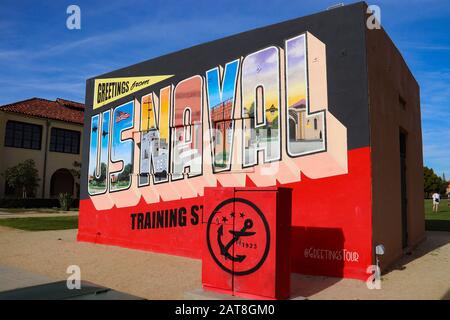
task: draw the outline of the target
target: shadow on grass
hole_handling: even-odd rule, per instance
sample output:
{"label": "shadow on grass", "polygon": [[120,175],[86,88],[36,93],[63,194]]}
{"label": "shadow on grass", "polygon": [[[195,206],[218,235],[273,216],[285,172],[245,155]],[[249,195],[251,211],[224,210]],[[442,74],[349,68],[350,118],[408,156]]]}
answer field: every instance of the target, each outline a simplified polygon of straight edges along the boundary
{"label": "shadow on grass", "polygon": [[450,232],[450,220],[440,220],[435,219],[431,220],[426,220],[425,222],[425,226],[426,230],[431,231],[446,231]]}

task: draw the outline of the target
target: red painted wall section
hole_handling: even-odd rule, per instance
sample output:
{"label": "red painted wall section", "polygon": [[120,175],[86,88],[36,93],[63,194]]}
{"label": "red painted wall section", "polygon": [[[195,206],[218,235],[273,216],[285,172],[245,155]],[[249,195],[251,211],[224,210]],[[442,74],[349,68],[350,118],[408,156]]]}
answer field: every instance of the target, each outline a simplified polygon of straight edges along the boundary
{"label": "red painted wall section", "polygon": [[[197,198],[163,202],[157,204],[149,205],[142,198],[138,205],[133,207],[118,208],[114,207],[109,210],[100,211],[96,210],[91,201],[87,199],[80,201],[80,208],[78,240],[145,250],[190,257],[195,258],[201,258],[201,232],[202,214],[200,206],[202,205],[202,197]],[[132,213],[144,213],[148,212],[169,210],[176,208],[186,208],[186,226],[182,226],[146,229],[132,229],[131,216]],[[193,225],[191,219],[195,218],[191,212],[192,206],[198,206],[200,210],[198,212],[198,223]]]}
{"label": "red painted wall section", "polygon": [[326,275],[367,280],[366,268],[372,264],[372,227],[371,172],[370,147],[352,150],[348,154],[348,174],[320,179],[312,180],[302,175],[301,182],[284,186],[293,188],[292,223],[292,252],[293,272],[316,275]]}
{"label": "red painted wall section", "polygon": [[[372,264],[372,245],[371,172],[370,147],[366,147],[348,151],[348,174],[313,180],[303,175],[301,182],[281,186],[293,188],[292,221],[292,271],[305,274],[324,275],[367,280],[366,268]],[[200,259],[202,251],[202,209],[203,197],[171,201],[148,205],[142,198],[138,206],[97,211],[89,199],[80,200],[80,206],[78,240],[119,246],[185,256]],[[174,209],[185,208],[186,226],[169,226],[162,228],[138,229],[132,229],[131,214]],[[199,210],[194,210],[197,205]]]}

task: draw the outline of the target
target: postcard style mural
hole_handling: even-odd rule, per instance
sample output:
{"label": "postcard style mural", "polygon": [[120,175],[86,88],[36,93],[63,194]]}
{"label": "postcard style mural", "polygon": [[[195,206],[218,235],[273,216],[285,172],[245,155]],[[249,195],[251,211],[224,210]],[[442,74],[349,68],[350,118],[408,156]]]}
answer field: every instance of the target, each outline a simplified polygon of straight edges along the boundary
{"label": "postcard style mural", "polygon": [[[316,38],[310,36],[309,53],[307,49],[307,33],[284,40],[284,48],[270,46],[234,59],[174,83],[171,79],[177,76],[146,76],[154,81],[170,80],[170,84],[160,88],[158,93],[150,92],[140,97],[130,96],[131,101],[92,116],[90,141],[88,190],[94,201],[101,208],[113,205],[114,201],[110,198],[101,198],[102,194],[113,192],[131,192],[136,202],[144,189],[151,186],[154,201],[160,197],[167,200],[201,195],[204,187],[214,185],[219,178],[226,185],[243,186],[247,176],[257,185],[266,186],[275,185],[277,180],[283,183],[299,181],[298,169],[315,178],[346,172],[345,137],[342,127],[327,110],[326,91],[316,92],[313,88],[326,87],[326,65],[317,65],[308,55],[323,59],[324,47]],[[325,170],[304,160],[318,153],[316,163],[323,162]],[[220,178],[221,172],[230,172],[235,179]],[[174,181],[190,179],[189,183],[175,187]],[[338,140],[342,148],[326,148],[330,140],[334,146]],[[174,187],[162,187],[166,182]],[[99,91],[107,97],[108,91]],[[105,81],[98,81],[103,88]],[[119,84],[121,78],[114,78]]]}
{"label": "postcard style mural", "polygon": [[[85,194],[81,201],[79,239],[200,258],[203,215],[204,188],[220,186],[233,188],[284,186],[293,189],[293,242],[297,247],[315,252],[315,248],[338,251],[335,245],[342,242],[340,230],[329,230],[335,240],[328,243],[315,236],[313,242],[303,243],[304,221],[314,225],[316,217],[308,213],[321,211],[305,200],[321,194],[325,179],[332,185],[327,192],[334,192],[333,188],[345,189],[341,181],[352,181],[348,186],[355,184],[354,167],[366,163],[366,154],[350,153],[348,147],[347,122],[343,123],[336,117],[328,99],[328,84],[327,45],[309,32],[291,32],[288,36],[242,48],[229,42],[213,50],[193,48],[113,72],[90,82],[92,107],[87,114],[89,131],[86,139],[88,164]],[[358,191],[365,192],[342,206],[353,212],[358,207],[357,219],[365,220],[360,223],[370,225],[370,216],[366,214],[368,201],[358,206],[349,202],[366,200],[368,186],[363,185]],[[358,254],[359,260],[348,262],[356,265],[371,260],[368,251],[359,247],[360,239],[346,239],[346,246]],[[293,265],[299,268],[310,263],[312,271],[317,267],[316,263],[298,251],[293,256]],[[346,219],[341,209],[338,218],[329,218],[333,225],[345,224]],[[355,162],[348,161],[350,156],[357,158]],[[368,170],[365,165],[358,172]],[[321,263],[341,263],[333,261]]]}

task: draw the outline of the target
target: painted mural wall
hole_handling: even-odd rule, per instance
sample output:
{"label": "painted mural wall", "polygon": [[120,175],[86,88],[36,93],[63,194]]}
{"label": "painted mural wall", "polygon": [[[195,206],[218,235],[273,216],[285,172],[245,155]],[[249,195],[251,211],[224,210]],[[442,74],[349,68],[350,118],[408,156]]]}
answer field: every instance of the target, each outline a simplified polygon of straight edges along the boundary
{"label": "painted mural wall", "polygon": [[[195,62],[185,66],[189,71],[178,68],[153,67],[143,73],[136,67],[131,67],[88,81],[86,103],[91,106],[86,116],[85,163],[78,236],[79,240],[110,244],[199,258],[201,254],[203,213],[203,189],[209,186],[286,186],[293,189],[292,246],[293,271],[297,272],[366,278],[365,269],[371,262],[370,150],[368,145],[357,148],[348,146],[349,136],[348,125],[353,126],[337,107],[329,103],[329,75],[334,72],[327,63],[327,43],[309,32],[298,32],[273,43],[267,43],[256,50],[233,50],[224,58],[216,57],[214,64],[206,63],[196,69]],[[150,65],[159,65],[157,60]]]}
{"label": "painted mural wall", "polygon": [[[247,176],[257,186],[269,186],[300,181],[300,171],[312,178],[318,178],[347,173],[346,128],[328,112],[327,98],[325,45],[308,32],[286,40],[284,48],[271,46],[211,69],[202,75],[196,75],[162,88],[159,92],[154,92],[91,116],[90,133],[88,192],[96,209],[100,210],[137,205],[142,196],[147,203],[191,198],[203,195],[203,187],[216,185],[241,187],[245,185]],[[98,100],[102,89],[100,83],[96,89]],[[113,86],[118,80],[110,79]],[[171,78],[158,75],[159,78]]]}

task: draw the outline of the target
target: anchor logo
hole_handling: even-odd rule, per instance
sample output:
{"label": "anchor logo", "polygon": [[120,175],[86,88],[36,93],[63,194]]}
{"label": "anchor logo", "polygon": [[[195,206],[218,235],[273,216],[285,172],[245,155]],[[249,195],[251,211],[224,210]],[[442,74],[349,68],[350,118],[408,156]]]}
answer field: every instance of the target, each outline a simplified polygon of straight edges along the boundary
{"label": "anchor logo", "polygon": [[249,232],[245,230],[253,228],[253,221],[250,219],[245,219],[244,225],[240,231],[228,230],[234,236],[225,246],[222,242],[223,230],[223,224],[218,229],[218,242],[220,249],[220,253],[226,258],[224,259],[229,259],[236,262],[242,262],[246,257],[246,255],[240,255],[234,256],[229,253],[229,250],[233,245],[236,242],[242,237],[252,236],[256,232]]}
{"label": "anchor logo", "polygon": [[259,269],[266,259],[268,255],[270,246],[270,232],[268,223],[263,213],[255,204],[248,200],[243,198],[230,198],[221,202],[211,213],[208,220],[206,228],[207,244],[210,254],[215,263],[223,270],[228,273],[235,275],[246,275],[254,272]]}

